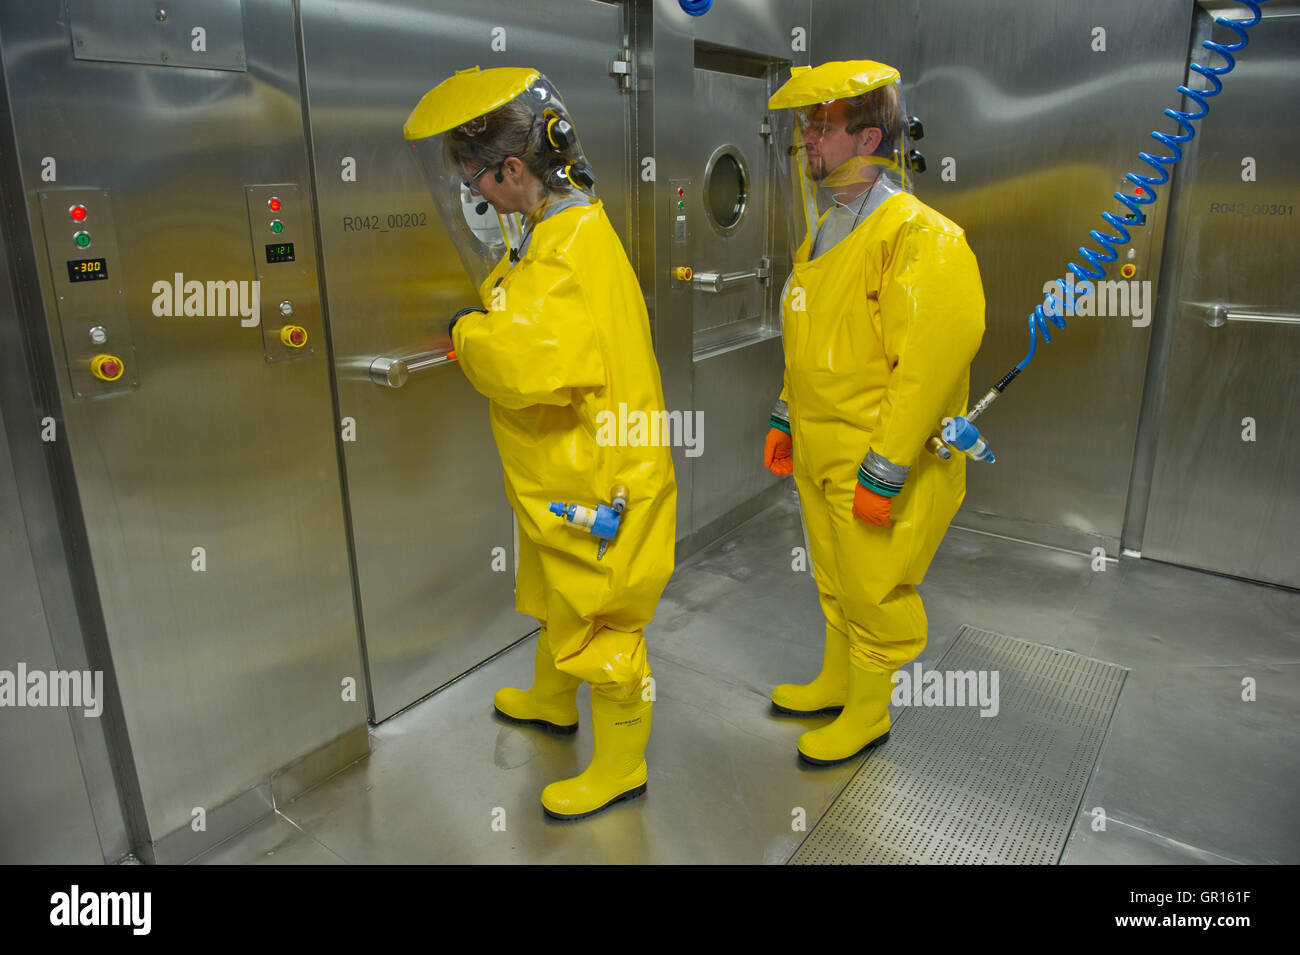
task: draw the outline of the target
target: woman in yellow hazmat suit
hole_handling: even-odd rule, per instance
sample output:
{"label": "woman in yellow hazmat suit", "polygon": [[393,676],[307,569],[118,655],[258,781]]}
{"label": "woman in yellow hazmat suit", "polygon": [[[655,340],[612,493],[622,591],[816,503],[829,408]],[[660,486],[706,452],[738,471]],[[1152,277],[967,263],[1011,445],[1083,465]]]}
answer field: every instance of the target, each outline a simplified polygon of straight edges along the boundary
{"label": "woman in yellow hazmat suit", "polygon": [[893,672],[924,650],[928,622],[916,586],[921,580],[965,493],[964,454],[943,461],[925,448],[943,417],[965,414],[970,366],[983,335],[985,305],[977,264],[961,228],[909,194],[905,154],[906,124],[897,70],[868,60],[794,69],[791,79],[774,94],[768,106],[797,110],[790,150],[794,238],[802,237],[783,299],[785,381],[765,447],[765,464],[779,475],[793,472],[806,522],[826,632],[822,671],[810,684],[777,686],[771,697],[777,711],[799,715],[840,710],[832,724],[803,734],[797,744],[802,758],[815,764],[837,763],[886,740]]}
{"label": "woman in yellow hazmat suit", "polygon": [[[595,743],[592,762],[581,775],[546,786],[542,806],[552,816],[576,819],[645,792],[652,695],[643,633],[674,567],[676,485],[667,446],[618,446],[618,429],[606,426],[620,414],[664,412],[664,399],[643,298],[623,248],[592,188],[593,177],[564,104],[546,78],[532,69],[474,69],[459,72],[425,95],[406,123],[404,134],[416,146],[445,219],[469,266],[477,261],[465,248],[483,248],[483,228],[470,241],[466,223],[492,206],[500,231],[496,262],[479,287],[483,307],[464,311],[452,322],[451,339],[462,369],[473,386],[490,400],[490,417],[519,531],[516,607],[540,621],[533,687],[502,690],[494,698],[500,716],[567,735],[577,729],[576,693],[582,681],[591,685]],[[628,491],[617,532],[607,546],[550,510],[553,501],[590,508],[609,503],[618,484]]]}

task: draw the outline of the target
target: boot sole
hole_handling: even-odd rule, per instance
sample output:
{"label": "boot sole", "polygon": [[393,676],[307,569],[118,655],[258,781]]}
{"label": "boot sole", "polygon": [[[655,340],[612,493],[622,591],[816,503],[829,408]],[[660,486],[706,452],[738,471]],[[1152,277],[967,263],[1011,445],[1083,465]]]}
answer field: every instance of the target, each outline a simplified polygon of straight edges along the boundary
{"label": "boot sole", "polygon": [[774,715],[798,717],[810,717],[822,715],[839,714],[843,709],[843,705],[835,705],[812,711],[801,711],[787,708],[781,706],[774,701],[771,701],[771,709]]}
{"label": "boot sole", "polygon": [[542,807],[545,814],[550,817],[562,821],[574,821],[589,817],[598,813],[621,801],[633,799],[642,795],[646,792],[647,787],[644,783],[615,797],[600,807],[580,814],[564,814],[553,812],[544,805]]}
{"label": "boot sole", "polygon": [[806,755],[801,750],[797,750],[800,759],[812,765],[821,766],[835,765],[852,760],[867,753],[873,749],[887,742],[891,733],[887,732],[880,737],[870,742],[853,754],[839,759],[823,760]]}
{"label": "boot sole", "polygon": [[494,714],[504,720],[516,725],[535,725],[554,735],[561,736],[570,736],[576,733],[579,727],[578,723],[567,725],[562,725],[539,719],[523,719],[510,716],[494,706]]}

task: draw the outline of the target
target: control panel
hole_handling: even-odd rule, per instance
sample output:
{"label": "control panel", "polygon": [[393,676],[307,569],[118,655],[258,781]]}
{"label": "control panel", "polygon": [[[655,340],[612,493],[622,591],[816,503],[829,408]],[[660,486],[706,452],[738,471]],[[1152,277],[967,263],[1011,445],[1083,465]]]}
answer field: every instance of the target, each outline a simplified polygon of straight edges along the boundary
{"label": "control panel", "polygon": [[676,179],[670,181],[668,193],[670,234],[669,269],[672,288],[689,288],[693,274],[691,261],[692,239],[688,209],[691,198],[692,181],[688,179]]}
{"label": "control panel", "polygon": [[72,392],[75,398],[94,398],[131,390],[138,384],[135,354],[127,314],[124,284],[110,193],[102,189],[42,190],[38,196],[59,324]]}
{"label": "control panel", "polygon": [[314,243],[310,210],[296,183],[245,186],[254,265],[260,292],[260,321],[266,361],[277,362],[312,356],[322,333],[317,286],[314,272],[310,272],[303,263],[304,258],[311,262]]}

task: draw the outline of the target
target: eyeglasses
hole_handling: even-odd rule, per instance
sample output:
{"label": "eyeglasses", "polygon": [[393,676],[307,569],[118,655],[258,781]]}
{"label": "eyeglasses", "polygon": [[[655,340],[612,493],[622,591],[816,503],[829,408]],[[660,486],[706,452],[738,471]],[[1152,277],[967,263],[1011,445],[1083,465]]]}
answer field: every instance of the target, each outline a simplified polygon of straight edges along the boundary
{"label": "eyeglasses", "polygon": [[831,122],[823,105],[796,110],[795,114],[800,136],[811,136],[818,139],[824,139],[829,135],[841,132],[850,136],[873,125],[867,121],[850,126]]}
{"label": "eyeglasses", "polygon": [[477,172],[472,176],[466,180],[466,185],[472,188],[474,187],[477,181],[490,167],[485,165]]}

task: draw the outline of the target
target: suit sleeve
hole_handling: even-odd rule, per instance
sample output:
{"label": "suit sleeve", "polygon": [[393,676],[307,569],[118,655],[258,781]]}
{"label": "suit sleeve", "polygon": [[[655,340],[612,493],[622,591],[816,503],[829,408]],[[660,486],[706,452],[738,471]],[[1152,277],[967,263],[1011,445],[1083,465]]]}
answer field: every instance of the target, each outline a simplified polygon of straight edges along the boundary
{"label": "suit sleeve", "polygon": [[[789,394],[789,385],[788,366],[783,359],[782,367],[783,371],[782,387],[777,401],[769,417],[769,426],[777,428],[791,435],[788,406]],[[784,310],[784,292],[779,306]],[[782,321],[784,324],[784,314],[782,310]],[[791,280],[787,279],[787,286]],[[800,251],[804,252],[803,246]]]}
{"label": "suit sleeve", "polygon": [[487,294],[486,314],[469,314],[455,324],[451,337],[464,373],[476,390],[504,407],[518,409],[540,404],[564,406],[574,400],[576,390],[602,388],[606,383],[606,370],[593,315],[574,267],[562,254],[529,261]]}
{"label": "suit sleeve", "polygon": [[783,431],[788,434],[792,433],[789,421],[788,400],[788,383],[783,380],[783,386],[779,397],[769,417],[769,426]]}
{"label": "suit sleeve", "polygon": [[881,281],[879,296],[884,349],[892,369],[868,453],[858,479],[869,488],[887,496],[899,493],[910,468],[948,410],[953,395],[967,375],[984,333],[984,297],[976,260],[963,235],[913,225],[904,235]]}

